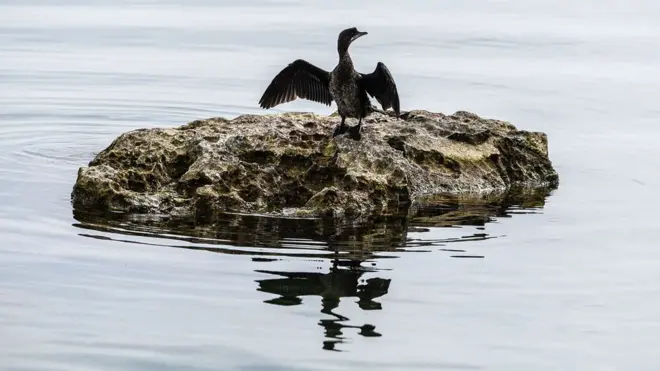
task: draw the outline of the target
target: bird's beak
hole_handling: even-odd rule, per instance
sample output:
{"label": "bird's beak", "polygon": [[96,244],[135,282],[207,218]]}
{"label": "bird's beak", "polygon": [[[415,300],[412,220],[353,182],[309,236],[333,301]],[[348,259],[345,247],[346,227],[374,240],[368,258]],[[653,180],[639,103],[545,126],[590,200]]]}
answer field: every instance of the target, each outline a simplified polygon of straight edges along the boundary
{"label": "bird's beak", "polygon": [[368,34],[368,32],[358,32],[352,39],[351,41],[354,41],[359,38],[363,36]]}

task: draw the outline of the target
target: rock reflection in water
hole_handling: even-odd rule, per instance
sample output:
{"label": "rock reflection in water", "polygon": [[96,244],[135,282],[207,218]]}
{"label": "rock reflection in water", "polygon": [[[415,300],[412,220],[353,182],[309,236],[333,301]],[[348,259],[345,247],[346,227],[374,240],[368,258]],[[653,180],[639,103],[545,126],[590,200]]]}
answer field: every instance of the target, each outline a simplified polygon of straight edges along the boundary
{"label": "rock reflection in water", "polygon": [[348,268],[340,267],[340,261],[335,259],[329,273],[305,272],[290,272],[263,270],[257,270],[257,272],[284,277],[258,280],[258,291],[279,295],[279,296],[265,301],[265,303],[284,306],[298,305],[302,303],[302,296],[316,295],[321,297],[321,313],[334,317],[330,319],[326,318],[319,321],[319,325],[324,328],[326,339],[323,344],[323,348],[327,350],[336,350],[335,345],[344,341],[344,330],[348,328],[356,329],[358,334],[367,337],[376,337],[381,336],[372,324],[354,325],[348,324],[349,318],[335,312],[339,305],[341,298],[358,297],[357,305],[363,310],[378,310],[383,309],[381,303],[372,300],[387,294],[391,280],[375,277],[360,281],[361,276],[366,272],[365,268],[352,266]]}
{"label": "rock reflection in water", "polygon": [[[336,350],[337,344],[345,341],[347,329],[353,329],[357,334],[367,337],[382,336],[373,324],[350,324],[348,318],[336,312],[341,298],[358,297],[357,305],[364,310],[381,310],[381,304],[373,299],[387,294],[391,281],[382,277],[362,278],[364,274],[376,268],[366,268],[364,263],[386,258],[399,258],[406,252],[444,250],[456,258],[484,258],[453,245],[462,242],[471,242],[495,238],[484,231],[487,223],[516,214],[537,212],[544,206],[548,191],[536,190],[475,199],[452,196],[435,196],[427,198],[423,207],[413,207],[407,214],[371,217],[363,220],[313,219],[296,219],[257,215],[227,214],[225,218],[210,224],[201,224],[193,219],[184,219],[167,216],[112,214],[78,210],[74,210],[75,226],[85,230],[80,236],[159,247],[170,247],[248,256],[256,264],[264,264],[285,258],[308,259],[315,261],[325,259],[331,266],[328,273],[314,272],[291,272],[261,269],[255,271],[261,274],[279,276],[257,280],[257,291],[277,295],[264,301],[270,305],[290,306],[303,304],[303,296],[319,296],[321,300],[320,312],[333,318],[321,318],[318,323],[325,331],[324,349]],[[421,237],[432,228],[455,228],[473,226],[471,233],[456,237],[434,238]]]}
{"label": "rock reflection in water", "polygon": [[[424,206],[413,206],[406,215],[383,215],[354,220],[347,220],[328,218],[286,218],[262,215],[229,214],[211,224],[201,224],[193,218],[183,218],[166,215],[123,214],[74,209],[73,216],[78,222],[73,225],[87,231],[82,236],[151,245],[204,250],[222,253],[243,254],[267,258],[274,258],[282,256],[298,257],[335,258],[337,253],[346,259],[363,260],[378,252],[394,252],[422,247],[439,246],[452,242],[493,238],[484,232],[461,238],[435,239],[409,238],[408,233],[428,231],[432,227],[454,228],[464,226],[482,227],[496,218],[510,217],[514,214],[531,213],[543,207],[549,192],[545,190],[512,191],[506,194],[479,198],[469,198],[450,195],[438,195],[424,199]],[[119,236],[153,237],[155,242],[134,241]],[[109,235],[99,235],[95,232],[109,232]],[[157,243],[158,239],[168,243]]]}

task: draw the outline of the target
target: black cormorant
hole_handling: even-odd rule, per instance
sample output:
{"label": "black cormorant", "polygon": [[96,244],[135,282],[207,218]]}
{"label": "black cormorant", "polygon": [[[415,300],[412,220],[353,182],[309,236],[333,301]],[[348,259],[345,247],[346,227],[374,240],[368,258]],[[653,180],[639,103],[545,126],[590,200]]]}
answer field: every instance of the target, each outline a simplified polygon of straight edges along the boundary
{"label": "black cormorant", "polygon": [[[341,117],[341,124],[334,130],[333,137],[348,132],[353,139],[357,140],[361,139],[361,120],[373,111],[367,94],[375,98],[384,110],[392,108],[398,117],[400,113],[400,106],[397,88],[393,78],[387,67],[382,62],[378,62],[374,71],[368,74],[359,73],[354,68],[348,49],[351,43],[357,39],[368,34],[353,27],[340,32],[337,43],[339,58],[337,66],[330,72],[316,66],[302,59],[298,59],[288,65],[275,76],[259,101],[261,108],[268,109],[280,104],[292,101],[298,97],[331,106],[333,99],[337,105],[338,112]],[[359,119],[358,125],[349,128],[345,123],[346,118],[355,118]]]}

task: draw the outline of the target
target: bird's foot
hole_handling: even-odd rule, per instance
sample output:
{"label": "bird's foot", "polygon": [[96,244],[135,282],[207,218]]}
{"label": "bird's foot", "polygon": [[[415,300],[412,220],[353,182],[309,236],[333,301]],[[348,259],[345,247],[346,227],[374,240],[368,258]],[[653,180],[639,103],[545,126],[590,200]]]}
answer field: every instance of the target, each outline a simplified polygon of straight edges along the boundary
{"label": "bird's foot", "polygon": [[342,123],[336,127],[333,133],[332,137],[335,137],[341,135],[345,133],[349,130],[349,127],[343,123]]}
{"label": "bird's foot", "polygon": [[379,113],[384,115],[388,115],[387,111],[384,110],[377,107],[373,105],[371,105],[370,110],[374,113]]}
{"label": "bird's foot", "polygon": [[352,127],[350,127],[347,131],[347,136],[352,139],[358,141],[360,141],[362,137],[361,132],[361,123],[357,125]]}
{"label": "bird's foot", "polygon": [[378,113],[383,115],[392,117],[399,118],[399,115],[395,114],[397,113],[393,111],[387,111],[379,108],[373,105],[372,105],[370,109],[372,113]]}

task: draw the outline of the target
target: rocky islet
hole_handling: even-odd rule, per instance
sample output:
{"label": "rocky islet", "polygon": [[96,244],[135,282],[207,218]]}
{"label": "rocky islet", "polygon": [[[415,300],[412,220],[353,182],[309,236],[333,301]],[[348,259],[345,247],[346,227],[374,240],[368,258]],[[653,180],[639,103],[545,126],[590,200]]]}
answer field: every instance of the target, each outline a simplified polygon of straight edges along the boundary
{"label": "rocky islet", "polygon": [[406,213],[412,204],[418,203],[436,194],[452,194],[467,198],[507,192],[513,189],[552,189],[558,186],[558,176],[549,159],[547,136],[543,133],[520,130],[506,121],[482,118],[472,113],[462,111],[449,115],[420,110],[404,112],[399,118],[376,112],[364,120],[362,140],[357,141],[344,136],[332,138],[332,130],[340,121],[336,115],[325,116],[308,113],[291,113],[267,115],[243,115],[233,119],[215,118],[196,120],[180,127],[140,129],[121,134],[86,166],[80,168],[72,193],[73,207],[134,213],[163,213],[209,220],[222,213],[269,213],[296,216],[340,216]]}

